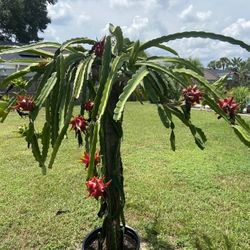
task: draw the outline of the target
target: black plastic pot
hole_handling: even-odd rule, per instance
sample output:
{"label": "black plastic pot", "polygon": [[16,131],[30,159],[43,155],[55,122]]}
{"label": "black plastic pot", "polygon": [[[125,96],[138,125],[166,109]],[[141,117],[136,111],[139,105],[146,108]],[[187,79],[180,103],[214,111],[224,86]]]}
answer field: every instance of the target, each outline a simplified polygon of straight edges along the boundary
{"label": "black plastic pot", "polygon": [[[101,232],[102,228],[100,227],[92,231],[87,235],[83,241],[82,248],[82,250],[87,250],[87,246],[88,248],[94,240],[95,241],[97,238],[99,233]],[[135,248],[132,250],[139,250],[140,248],[140,239],[138,235],[134,229],[130,227],[126,226],[125,229],[125,234],[134,240],[136,244],[135,243]]]}

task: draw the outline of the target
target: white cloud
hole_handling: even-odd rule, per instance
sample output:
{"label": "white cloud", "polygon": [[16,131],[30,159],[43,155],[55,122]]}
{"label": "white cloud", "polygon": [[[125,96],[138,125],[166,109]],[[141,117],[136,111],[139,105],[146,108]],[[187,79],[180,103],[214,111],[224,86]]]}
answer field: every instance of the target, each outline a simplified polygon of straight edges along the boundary
{"label": "white cloud", "polygon": [[[113,23],[114,25],[118,25],[122,27],[124,35],[129,37],[131,39],[136,39],[145,40],[154,38],[163,34],[167,34],[167,29],[165,20],[166,16],[166,12],[168,5],[168,0],[165,1],[161,0],[127,0],[125,1],[111,0],[113,5],[112,10],[114,19],[107,20],[105,23]],[[101,34],[107,33],[108,27],[104,27],[102,26],[100,30]],[[120,5],[126,5],[125,11]]]}
{"label": "white cloud", "polygon": [[[124,36],[129,37],[129,38],[134,40],[139,38],[141,36],[141,32],[144,32],[147,25],[149,21],[148,18],[144,17],[136,16],[133,19],[132,24],[128,26],[123,26],[121,27],[124,34]],[[109,32],[109,24],[108,22],[102,30],[101,28],[101,34],[103,35],[107,35]]]}
{"label": "white cloud", "polygon": [[[141,1],[141,4],[146,10],[151,11],[156,8],[162,4],[162,2],[158,0],[143,0],[145,1]],[[166,0],[166,4],[168,1]]]}
{"label": "white cloud", "polygon": [[213,13],[209,10],[205,12],[197,12],[196,15],[199,20],[204,21],[208,20],[209,18],[212,14]]}
{"label": "white cloud", "polygon": [[149,19],[146,17],[135,16],[131,25],[129,26],[124,26],[122,27],[124,31],[125,35],[133,39],[138,39],[140,37],[140,33],[145,29],[149,22]]}
{"label": "white cloud", "polygon": [[176,6],[181,3],[182,0],[169,0],[169,8],[172,8]]}
{"label": "white cloud", "polygon": [[190,5],[179,14],[179,17],[184,20],[189,19],[194,16],[193,15],[192,13],[193,11],[193,6],[192,4]]}
{"label": "white cloud", "polygon": [[72,15],[72,7],[66,2],[60,2],[60,1],[55,4],[56,5],[48,4],[47,10],[48,8],[48,16],[54,21],[65,19]]}
{"label": "white cloud", "polygon": [[78,25],[80,25],[84,23],[89,20],[90,20],[90,16],[87,15],[83,13],[81,14],[78,16],[77,15],[76,21]]}
{"label": "white cloud", "polygon": [[[158,4],[161,0],[109,0],[110,7],[113,8],[119,7],[126,8],[132,7],[140,5],[141,7],[146,8],[146,9],[151,8]],[[168,2],[167,0],[166,2]]]}
{"label": "white cloud", "polygon": [[179,14],[179,18],[186,22],[203,22],[209,19],[212,14],[212,11],[209,10],[207,11],[202,12],[202,11],[195,12],[192,4],[191,4]]}
{"label": "white cloud", "polygon": [[194,58],[198,58],[203,62],[204,66],[207,66],[208,62],[212,60],[216,60],[222,57],[229,57],[227,58],[239,57],[246,58],[247,54],[245,50],[244,50],[238,46],[232,45],[228,43],[224,42],[217,41],[209,39],[193,38],[187,38],[176,41],[172,41],[168,44],[178,52],[180,56],[186,58],[190,56]]}
{"label": "white cloud", "polygon": [[90,18],[87,14],[83,12],[77,13],[76,12],[73,8],[70,2],[64,1],[59,1],[54,5],[48,4],[48,15],[52,20],[53,24],[61,25],[65,25],[65,24],[70,22],[73,21],[74,23],[81,24],[85,21],[88,21]]}
{"label": "white cloud", "polygon": [[246,41],[250,41],[250,20],[247,20],[243,18],[239,18],[238,20],[227,27],[221,32],[225,35],[227,35],[232,36],[236,38],[240,38],[246,40]]}
{"label": "white cloud", "polygon": [[51,40],[59,42],[61,42],[59,37],[56,32],[56,30],[57,29],[53,28],[50,24],[45,31],[43,35],[46,39],[47,40]]}
{"label": "white cloud", "polygon": [[[246,42],[250,41],[249,18],[249,2],[245,0],[227,0],[227,11],[225,11],[225,4],[215,0],[204,1],[196,0],[59,0],[57,4],[48,6],[49,13],[52,22],[44,33],[38,34],[48,40],[60,40],[61,42],[74,37],[86,36],[95,39],[100,39],[103,34],[103,29],[106,23],[110,23],[121,26],[125,35],[134,40],[139,39],[143,41],[176,32],[191,30],[200,30],[209,31],[217,33],[223,33],[237,38]],[[217,42],[207,42],[207,40],[191,39],[183,39],[170,44],[183,56],[196,56],[202,59],[205,63],[211,59],[217,59],[220,55],[242,57],[249,57],[248,52],[242,52],[238,46],[231,46],[225,43],[221,44]]]}
{"label": "white cloud", "polygon": [[118,6],[119,7],[128,7],[134,4],[134,1],[132,0],[111,0],[109,1],[110,3],[111,8],[114,8]]}

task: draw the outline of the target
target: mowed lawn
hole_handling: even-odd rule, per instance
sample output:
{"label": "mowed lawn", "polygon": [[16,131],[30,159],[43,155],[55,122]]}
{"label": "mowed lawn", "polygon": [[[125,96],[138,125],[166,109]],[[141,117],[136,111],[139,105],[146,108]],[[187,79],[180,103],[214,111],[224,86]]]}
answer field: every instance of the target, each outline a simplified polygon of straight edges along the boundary
{"label": "mowed lawn", "polygon": [[[128,225],[136,228],[141,237],[144,249],[250,249],[250,150],[241,143],[227,124],[222,120],[218,120],[216,115],[212,112],[193,110],[192,114],[193,122],[204,130],[208,139],[205,150],[201,151],[195,144],[189,130],[176,120],[176,139],[177,149],[175,153],[171,151],[169,141],[169,131],[164,128],[158,117],[156,107],[150,104],[141,105],[137,103],[127,103],[124,120],[123,156],[126,194],[127,198],[125,212]],[[97,203],[94,199],[86,198],[85,182],[86,174],[84,166],[79,163],[79,158],[84,149],[78,148],[73,131],[69,132],[60,150],[53,168],[47,175],[43,176],[24,140],[15,132],[20,124],[27,124],[28,120],[20,118],[13,112],[7,119],[4,124],[0,124],[0,249],[79,249],[83,238],[91,230],[101,224],[101,220],[96,217],[98,210]]]}

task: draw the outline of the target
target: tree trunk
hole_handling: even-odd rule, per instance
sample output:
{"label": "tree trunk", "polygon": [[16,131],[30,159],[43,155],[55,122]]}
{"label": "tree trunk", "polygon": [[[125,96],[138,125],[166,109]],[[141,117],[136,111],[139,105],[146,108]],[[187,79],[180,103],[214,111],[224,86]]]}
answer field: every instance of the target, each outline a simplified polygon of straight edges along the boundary
{"label": "tree trunk", "polygon": [[104,232],[103,232],[106,237],[106,246],[108,250],[119,250],[123,249],[123,238],[120,227],[121,225],[121,217],[123,218],[124,195],[123,188],[123,172],[121,156],[121,152],[122,124],[121,122],[115,122],[113,119],[114,110],[120,94],[122,93],[123,85],[117,80],[112,87],[109,100],[107,104],[107,107],[101,123],[101,154],[103,155],[103,159],[105,167],[105,173],[104,173],[106,181],[112,180],[111,184],[108,190],[107,197],[107,215],[105,215],[103,226]]}

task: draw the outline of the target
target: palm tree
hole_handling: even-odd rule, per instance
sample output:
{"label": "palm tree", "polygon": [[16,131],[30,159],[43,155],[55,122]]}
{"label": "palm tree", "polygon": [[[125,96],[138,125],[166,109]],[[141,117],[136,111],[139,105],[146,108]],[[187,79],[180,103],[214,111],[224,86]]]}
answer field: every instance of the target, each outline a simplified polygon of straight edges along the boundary
{"label": "palm tree", "polygon": [[221,57],[219,60],[221,64],[223,71],[226,67],[227,69],[230,63],[230,60],[226,57]]}
{"label": "palm tree", "polygon": [[207,66],[209,69],[216,69],[216,62],[217,61],[213,60],[209,62]]}
{"label": "palm tree", "polygon": [[239,81],[238,84],[242,86],[248,86],[248,81],[250,69],[250,65],[248,61],[242,61],[240,66],[241,67],[237,68],[237,73],[239,77]]}
{"label": "palm tree", "polygon": [[244,62],[242,58],[238,57],[237,58],[235,57],[231,59],[229,64],[230,68],[235,70],[237,71],[240,67],[244,65]]}
{"label": "palm tree", "polygon": [[[89,155],[87,178],[88,190],[93,197],[99,198],[100,206],[98,216],[103,218],[103,224],[99,242],[100,245],[106,244],[106,250],[118,250],[123,249],[123,236],[125,224],[124,210],[125,198],[123,183],[123,167],[121,153],[121,147],[123,116],[124,107],[129,97],[134,91],[138,92],[138,88],[156,104],[160,119],[165,127],[171,130],[170,135],[171,146],[175,151],[175,116],[189,129],[198,147],[203,149],[206,138],[202,130],[191,123],[190,112],[193,94],[195,93],[197,102],[202,95],[196,86],[189,86],[194,81],[204,90],[203,99],[210,107],[232,127],[243,143],[250,147],[250,127],[237,115],[226,111],[218,106],[219,95],[203,77],[201,70],[187,60],[180,58],[177,52],[162,44],[171,40],[186,37],[198,37],[219,39],[237,44],[250,51],[250,46],[232,38],[210,33],[200,32],[184,32],[161,37],[144,43],[132,42],[123,38],[122,30],[118,27],[111,25],[109,35],[99,42],[86,38],[78,38],[69,40],[62,44],[45,42],[9,49],[4,47],[1,54],[29,51],[35,54],[44,55],[40,62],[35,62],[24,69],[7,77],[0,83],[0,87],[8,87],[9,82],[30,72],[35,74],[27,84],[27,87],[35,83],[39,85],[38,90],[34,98],[18,97],[19,104],[14,107],[22,106],[21,112],[28,111],[29,123],[26,140],[31,146],[33,154],[44,174],[48,168],[52,168],[56,155],[71,122],[80,145],[82,141],[82,136],[85,136],[85,149]],[[173,80],[185,89],[185,102],[179,106],[173,106],[165,94],[172,91],[169,79]],[[170,57],[156,56],[147,56],[145,50],[155,46],[170,52],[174,55]],[[86,112],[85,105],[81,110],[79,115],[72,120],[73,108],[77,101],[84,105],[90,99],[93,109]],[[45,110],[45,119],[41,135],[36,133],[36,119],[43,106]],[[0,114],[4,120],[13,105],[15,98],[11,98]],[[102,168],[96,168],[96,154],[100,149]],[[91,193],[92,188],[101,186],[102,186],[98,193]],[[163,65],[169,63],[183,66],[173,68]],[[56,49],[55,53],[48,52],[45,48],[51,47]],[[98,180],[98,184],[90,187],[90,183]],[[52,151],[51,155],[49,148],[52,144]],[[48,154],[50,158],[46,162]],[[87,49],[90,44],[91,49]]]}
{"label": "palm tree", "polygon": [[226,57],[222,57],[218,60],[213,60],[208,63],[208,68],[213,69],[220,69],[222,68],[223,70],[227,68],[228,68],[229,64],[230,64],[230,60]]}
{"label": "palm tree", "polygon": [[233,85],[236,86],[247,86],[249,82],[248,83],[250,68],[250,61],[249,59],[245,61],[241,58],[239,57],[235,57],[230,60],[229,69],[231,69],[232,72],[234,76],[234,80]]}
{"label": "palm tree", "polygon": [[215,62],[216,66],[217,70],[218,69],[222,68],[222,64],[220,60],[219,60]]}

